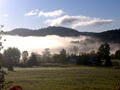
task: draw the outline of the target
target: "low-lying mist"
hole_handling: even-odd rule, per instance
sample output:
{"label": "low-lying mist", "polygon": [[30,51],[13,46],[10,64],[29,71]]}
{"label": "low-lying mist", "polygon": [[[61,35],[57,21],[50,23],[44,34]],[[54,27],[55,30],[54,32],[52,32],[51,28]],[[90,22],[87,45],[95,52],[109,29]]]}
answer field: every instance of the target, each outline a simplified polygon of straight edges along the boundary
{"label": "low-lying mist", "polygon": [[[19,48],[21,52],[25,50],[29,51],[29,53],[34,52],[41,54],[45,48],[50,48],[51,53],[59,53],[61,49],[65,49],[68,53],[74,53],[74,51],[78,53],[85,52],[89,52],[93,50],[97,51],[99,47],[102,42],[99,40],[84,36],[74,37],[62,37],[54,35],[50,36],[40,37],[31,36],[27,37],[17,36],[5,35],[4,34],[3,39],[7,39],[5,40],[7,41],[3,42],[4,49],[7,49],[9,47],[14,47]],[[120,45],[118,44],[116,44],[110,43],[111,51],[111,53],[113,53],[117,50],[120,49]]]}

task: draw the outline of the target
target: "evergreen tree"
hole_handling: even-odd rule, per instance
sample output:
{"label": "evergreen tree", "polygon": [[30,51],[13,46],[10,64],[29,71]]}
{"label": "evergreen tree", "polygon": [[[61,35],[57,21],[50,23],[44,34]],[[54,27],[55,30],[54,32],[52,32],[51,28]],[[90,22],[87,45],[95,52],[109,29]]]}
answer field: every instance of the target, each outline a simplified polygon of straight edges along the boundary
{"label": "evergreen tree", "polygon": [[63,48],[60,52],[60,61],[63,63],[67,62],[67,57],[66,59],[67,54],[66,56],[66,50],[64,49]]}

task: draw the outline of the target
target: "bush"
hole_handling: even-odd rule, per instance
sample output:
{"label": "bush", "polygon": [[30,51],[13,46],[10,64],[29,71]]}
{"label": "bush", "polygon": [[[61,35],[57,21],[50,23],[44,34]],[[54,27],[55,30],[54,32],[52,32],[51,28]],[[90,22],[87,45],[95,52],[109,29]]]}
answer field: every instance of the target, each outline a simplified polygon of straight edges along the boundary
{"label": "bush", "polygon": [[91,61],[90,61],[88,56],[86,55],[80,55],[77,59],[77,64],[80,65],[78,64],[85,65],[90,65],[91,63]]}

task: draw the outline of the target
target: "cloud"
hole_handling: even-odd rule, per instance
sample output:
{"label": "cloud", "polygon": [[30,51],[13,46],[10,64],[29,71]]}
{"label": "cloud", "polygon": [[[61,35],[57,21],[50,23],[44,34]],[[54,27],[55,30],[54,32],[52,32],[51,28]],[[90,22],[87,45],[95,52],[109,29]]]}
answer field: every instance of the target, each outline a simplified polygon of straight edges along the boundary
{"label": "cloud", "polygon": [[46,12],[40,11],[39,14],[39,18],[40,16],[49,17],[54,17],[61,16],[64,12],[61,10],[55,10],[57,11],[50,12]]}
{"label": "cloud", "polygon": [[38,9],[34,10],[33,10],[29,12],[24,14],[24,16],[33,16],[38,14]]}
{"label": "cloud", "polygon": [[82,16],[74,16],[64,15],[64,16],[54,19],[50,19],[45,21],[45,23],[47,23],[52,26],[57,26],[61,25],[74,24],[76,22],[80,21],[81,20],[88,20],[89,18],[90,17]]}
{"label": "cloud", "polygon": [[8,17],[9,15],[8,14],[4,14],[3,17]]}
{"label": "cloud", "polygon": [[49,19],[44,22],[51,26],[69,26],[73,28],[78,28],[84,26],[89,26],[100,25],[107,24],[113,22],[113,20],[111,19],[104,19],[96,18],[92,18],[85,16],[80,16],[82,15],[77,16],[73,16],[65,15],[64,16],[56,18],[57,19]]}
{"label": "cloud", "polygon": [[[93,18],[87,16],[79,15],[74,16],[68,15],[63,15],[64,11],[62,10],[61,9],[50,12],[46,12],[42,11],[38,12],[38,9],[34,10],[33,10],[25,14],[25,16],[31,16],[36,15],[40,17],[43,16],[43,17],[47,17],[47,19],[44,23],[49,25],[50,26],[61,26],[70,27],[76,29],[81,27],[94,26],[98,26],[112,23],[114,20],[110,19]],[[50,17],[55,17],[51,19],[50,18]]]}
{"label": "cloud", "polygon": [[73,28],[77,28],[81,26],[90,26],[99,25],[108,24],[114,21],[111,19],[92,19],[94,20],[87,21],[83,22],[85,21],[76,23],[71,27]]}

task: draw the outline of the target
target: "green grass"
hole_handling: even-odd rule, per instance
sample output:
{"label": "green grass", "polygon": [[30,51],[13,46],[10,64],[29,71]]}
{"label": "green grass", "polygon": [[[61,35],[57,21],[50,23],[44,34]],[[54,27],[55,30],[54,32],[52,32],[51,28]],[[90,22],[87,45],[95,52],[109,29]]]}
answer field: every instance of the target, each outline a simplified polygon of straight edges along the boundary
{"label": "green grass", "polygon": [[[6,79],[8,81],[14,81],[14,84],[12,85],[20,85],[22,86],[24,90],[114,90],[114,86],[118,83],[120,83],[120,70],[116,69],[100,67],[96,67],[80,66],[70,66],[68,67],[44,67],[26,68],[15,68],[15,72],[8,72],[8,76],[7,74]],[[115,76],[118,76],[116,79]]]}

